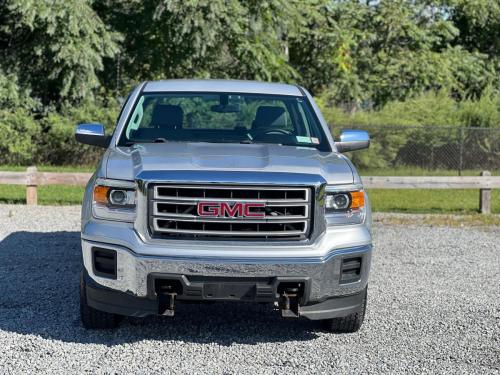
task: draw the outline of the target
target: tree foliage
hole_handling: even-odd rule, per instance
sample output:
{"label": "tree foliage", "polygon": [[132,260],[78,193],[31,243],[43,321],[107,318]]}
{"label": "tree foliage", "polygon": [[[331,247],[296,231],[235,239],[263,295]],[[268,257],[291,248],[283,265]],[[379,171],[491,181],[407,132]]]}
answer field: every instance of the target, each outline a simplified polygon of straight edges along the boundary
{"label": "tree foliage", "polygon": [[[303,66],[305,83],[314,88],[316,93],[325,92],[332,102],[345,104],[349,108],[357,108],[364,102],[370,105],[382,105],[392,100],[402,100],[416,96],[426,91],[445,89],[462,98],[472,95],[479,95],[489,85],[498,85],[498,70],[492,58],[498,60],[498,54],[486,55],[483,50],[460,44],[461,31],[449,16],[457,9],[436,1],[410,1],[397,0],[376,2],[342,1],[329,2],[313,20],[309,33],[302,34],[296,41],[292,63]],[[461,12],[464,17],[472,16]]]}
{"label": "tree foliage", "polygon": [[[498,111],[494,109],[500,94],[500,3],[495,0],[308,0],[127,0],[0,0],[0,152],[12,155],[11,161],[26,163],[30,154],[37,154],[32,160],[59,163],[67,159],[73,148],[72,132],[74,121],[95,121],[102,118],[112,128],[118,106],[115,98],[125,95],[133,85],[143,80],[178,78],[229,78],[298,83],[309,89],[320,101],[333,122],[393,121],[411,123],[432,119],[432,123],[498,126]],[[8,145],[14,134],[21,134],[19,143]],[[74,160],[86,155],[86,150],[79,148]],[[28,139],[36,146],[28,147]],[[99,105],[104,112],[95,111]]]}
{"label": "tree foliage", "polygon": [[107,23],[124,35],[123,53],[120,58],[121,71],[127,73],[120,76],[126,80],[196,77],[207,78],[231,78],[290,81],[298,77],[295,70],[287,61],[287,38],[298,35],[305,25],[305,15],[301,10],[301,2],[297,0],[251,0],[247,1],[229,0],[196,0],[132,1],[125,4],[119,0],[105,0],[96,2],[95,6],[103,16]]}
{"label": "tree foliage", "polygon": [[108,29],[92,8],[90,1],[80,0],[52,1],[48,0],[8,0],[0,3],[0,77],[11,80],[13,76],[18,77],[14,80],[20,91],[28,89],[32,96],[44,104],[59,103],[61,99],[73,102],[92,96],[94,90],[102,84],[97,77],[97,72],[103,69],[103,58],[112,57],[118,52],[118,34]]}
{"label": "tree foliage", "polygon": [[40,128],[31,116],[24,109],[17,109],[13,111],[0,110],[0,163],[24,164],[29,162],[36,149],[33,139],[36,139],[40,133]]}
{"label": "tree foliage", "polygon": [[305,2],[297,0],[156,0],[149,1],[95,0],[3,0],[0,5],[0,104],[19,102],[28,97],[43,104],[77,103],[83,99],[92,98],[96,93],[125,91],[135,82],[147,79],[199,77],[269,80],[301,83],[316,94],[325,93],[331,102],[356,109],[363,105],[381,106],[390,101],[415,97],[426,91],[446,89],[456,97],[480,96],[487,86],[498,88],[499,82],[500,4],[492,0],[388,0],[376,1],[340,0],[313,0]]}

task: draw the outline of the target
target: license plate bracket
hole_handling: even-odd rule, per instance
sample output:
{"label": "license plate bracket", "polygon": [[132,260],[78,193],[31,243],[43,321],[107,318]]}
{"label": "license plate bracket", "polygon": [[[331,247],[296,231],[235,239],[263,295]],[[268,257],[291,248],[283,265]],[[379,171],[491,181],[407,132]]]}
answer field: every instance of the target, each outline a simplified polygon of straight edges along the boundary
{"label": "license plate bracket", "polygon": [[204,298],[209,299],[226,300],[251,300],[255,299],[256,293],[256,285],[248,283],[205,283],[203,288]]}

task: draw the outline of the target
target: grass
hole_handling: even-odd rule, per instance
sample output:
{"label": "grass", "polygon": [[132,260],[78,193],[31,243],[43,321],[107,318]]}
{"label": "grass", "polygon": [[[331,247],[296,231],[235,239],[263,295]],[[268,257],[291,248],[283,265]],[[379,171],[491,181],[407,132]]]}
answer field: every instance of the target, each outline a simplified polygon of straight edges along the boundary
{"label": "grass", "polygon": [[[39,186],[37,190],[38,192],[38,204],[45,205],[76,205],[81,204],[83,196],[84,188],[75,186],[49,185],[47,186]],[[25,204],[26,187],[21,185],[0,185],[0,203],[7,204]]]}
{"label": "grass", "polygon": [[[389,189],[369,189],[368,192],[372,205],[374,211],[381,212],[422,213],[439,213],[470,214],[477,213],[479,208],[479,190],[475,189]],[[492,213],[500,213],[500,190],[493,190],[492,195]]]}
{"label": "grass", "polygon": [[[41,165],[37,165],[37,170],[41,172],[65,172],[69,173],[80,172],[94,172],[96,168],[93,166],[63,166]],[[26,166],[10,165],[0,165],[0,171],[10,171],[15,172],[26,171],[27,167]]]}

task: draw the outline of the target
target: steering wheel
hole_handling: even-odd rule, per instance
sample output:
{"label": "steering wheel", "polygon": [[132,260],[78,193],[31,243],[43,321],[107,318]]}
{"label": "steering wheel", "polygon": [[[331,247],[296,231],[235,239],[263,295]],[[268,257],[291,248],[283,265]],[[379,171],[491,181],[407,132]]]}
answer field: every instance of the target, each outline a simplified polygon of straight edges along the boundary
{"label": "steering wheel", "polygon": [[267,128],[269,129],[264,129],[256,132],[258,136],[258,134],[279,134],[288,135],[292,135],[292,132],[288,130],[284,129],[277,128],[273,129]]}

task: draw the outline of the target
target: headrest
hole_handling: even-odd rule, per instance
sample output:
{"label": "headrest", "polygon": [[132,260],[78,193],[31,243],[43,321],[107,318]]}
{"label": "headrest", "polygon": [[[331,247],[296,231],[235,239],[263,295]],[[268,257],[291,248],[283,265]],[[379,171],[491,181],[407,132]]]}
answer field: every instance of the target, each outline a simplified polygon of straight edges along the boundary
{"label": "headrest", "polygon": [[152,115],[151,124],[154,128],[159,128],[165,130],[171,130],[178,129],[182,128],[183,120],[183,111],[181,107],[177,105],[172,105],[158,104],[154,107]]}
{"label": "headrest", "polygon": [[255,118],[252,125],[253,129],[260,127],[285,127],[286,123],[285,114],[285,110],[283,107],[275,106],[260,106],[257,110]]}

